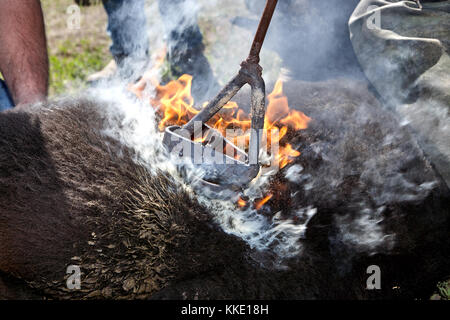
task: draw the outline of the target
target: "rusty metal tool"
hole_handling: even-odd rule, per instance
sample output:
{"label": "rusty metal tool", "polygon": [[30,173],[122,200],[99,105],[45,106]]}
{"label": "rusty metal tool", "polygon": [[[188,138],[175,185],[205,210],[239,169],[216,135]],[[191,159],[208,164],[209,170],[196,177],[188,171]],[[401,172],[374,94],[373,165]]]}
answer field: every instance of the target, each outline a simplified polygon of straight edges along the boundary
{"label": "rusty metal tool", "polygon": [[[268,0],[262,16],[247,59],[241,63],[241,67],[238,73],[217,95],[214,99],[210,102],[183,127],[173,126],[166,128],[163,141],[169,152],[177,152],[178,156],[190,158],[191,162],[202,171],[201,179],[205,184],[218,190],[225,188],[240,188],[245,186],[258,175],[260,167],[258,158],[261,144],[262,132],[264,128],[265,108],[265,83],[262,77],[262,69],[259,63],[259,55],[278,0]],[[230,101],[245,84],[249,84],[251,88],[251,128],[248,155],[243,151],[206,124],[226,103]],[[200,131],[200,137],[206,135],[206,139],[194,139]]]}

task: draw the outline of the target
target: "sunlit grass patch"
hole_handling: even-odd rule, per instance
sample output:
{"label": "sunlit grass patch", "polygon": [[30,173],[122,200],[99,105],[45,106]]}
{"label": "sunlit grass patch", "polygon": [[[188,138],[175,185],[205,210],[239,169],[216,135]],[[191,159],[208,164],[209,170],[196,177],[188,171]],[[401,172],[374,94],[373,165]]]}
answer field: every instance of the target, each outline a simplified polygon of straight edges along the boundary
{"label": "sunlit grass patch", "polygon": [[68,40],[65,41],[59,46],[57,51],[49,56],[50,64],[50,94],[71,93],[85,87],[86,78],[93,72],[101,70],[107,63],[112,58],[104,53],[104,48],[97,45],[88,40],[82,39],[78,43],[74,43]]}

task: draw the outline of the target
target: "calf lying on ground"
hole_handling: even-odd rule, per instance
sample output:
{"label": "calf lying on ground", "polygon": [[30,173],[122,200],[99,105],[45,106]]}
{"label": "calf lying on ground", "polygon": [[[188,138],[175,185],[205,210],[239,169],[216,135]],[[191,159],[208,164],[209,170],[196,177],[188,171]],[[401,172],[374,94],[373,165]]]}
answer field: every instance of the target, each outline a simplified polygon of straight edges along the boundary
{"label": "calf lying on ground", "polygon": [[[169,298],[252,299],[315,298],[426,297],[445,269],[447,260],[450,200],[449,191],[409,135],[406,127],[400,127],[390,114],[382,109],[364,84],[338,81],[313,84],[298,82],[288,83],[285,88],[291,106],[299,108],[314,119],[309,129],[294,134],[289,139],[303,152],[293,165],[303,165],[301,175],[285,177],[290,165],[270,182],[274,196],[263,213],[270,218],[280,211],[281,219],[295,219],[296,208],[314,206],[318,211],[308,224],[305,236],[300,239],[302,250],[294,256],[283,260],[283,268],[276,268],[270,262],[279,259],[276,252],[252,249],[243,239],[224,232],[207,207],[200,205],[195,196],[165,172],[155,169],[155,174],[135,160],[135,150],[104,134],[102,130],[111,125],[107,103],[93,99],[67,100],[36,107],[28,112],[11,111],[0,114],[0,270],[7,280],[0,283],[4,297],[95,298]],[[383,272],[382,289],[375,292],[366,290],[367,266],[378,264]],[[81,290],[69,290],[66,285],[68,265],[81,266]],[[20,279],[24,284],[18,284],[10,279]],[[34,290],[24,294],[25,287]]]}

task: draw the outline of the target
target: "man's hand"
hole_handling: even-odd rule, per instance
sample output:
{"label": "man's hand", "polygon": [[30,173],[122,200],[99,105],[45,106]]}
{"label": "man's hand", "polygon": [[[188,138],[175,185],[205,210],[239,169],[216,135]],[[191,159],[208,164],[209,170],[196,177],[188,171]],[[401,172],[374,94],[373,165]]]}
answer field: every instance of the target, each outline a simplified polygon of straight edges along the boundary
{"label": "man's hand", "polygon": [[0,0],[0,70],[4,77],[13,99],[16,105],[24,105],[38,101],[45,100],[48,92],[48,57],[46,43],[45,28],[41,6],[39,0]]}

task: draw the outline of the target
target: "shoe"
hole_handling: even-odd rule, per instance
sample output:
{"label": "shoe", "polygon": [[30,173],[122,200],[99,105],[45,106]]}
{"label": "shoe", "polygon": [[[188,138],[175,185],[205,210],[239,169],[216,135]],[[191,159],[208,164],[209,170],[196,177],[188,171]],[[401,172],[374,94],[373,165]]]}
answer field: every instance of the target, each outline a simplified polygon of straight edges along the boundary
{"label": "shoe", "polygon": [[111,60],[107,65],[106,67],[105,67],[100,71],[88,76],[87,80],[86,80],[88,84],[93,84],[98,82],[102,80],[107,80],[113,78],[117,73],[118,68],[116,63],[115,60]]}
{"label": "shoe", "polygon": [[125,81],[130,83],[134,83],[140,79],[148,68],[150,61],[148,54],[144,55],[130,55],[120,59],[116,57],[117,69],[118,70],[117,75],[118,78]]}

